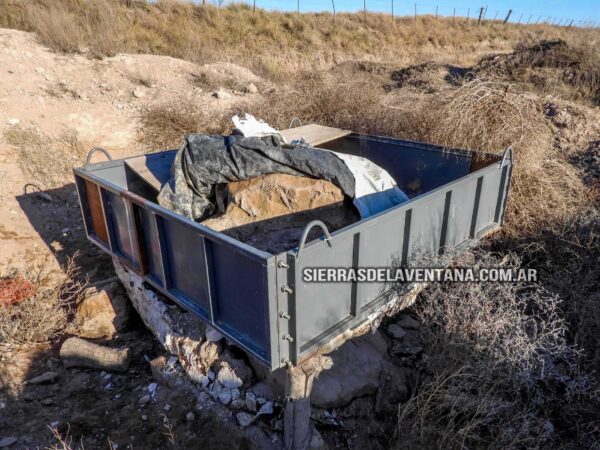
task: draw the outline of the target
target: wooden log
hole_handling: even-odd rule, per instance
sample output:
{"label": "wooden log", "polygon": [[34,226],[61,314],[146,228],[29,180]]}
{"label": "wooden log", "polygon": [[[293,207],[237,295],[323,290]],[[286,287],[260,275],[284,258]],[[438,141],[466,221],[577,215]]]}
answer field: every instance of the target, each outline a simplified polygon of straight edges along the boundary
{"label": "wooden log", "polygon": [[64,367],[68,368],[73,367],[80,367],[97,369],[120,372],[126,372],[130,364],[130,353],[128,348],[115,349],[96,344],[76,337],[73,337],[66,340],[63,344],[60,350],[60,356],[63,362]]}

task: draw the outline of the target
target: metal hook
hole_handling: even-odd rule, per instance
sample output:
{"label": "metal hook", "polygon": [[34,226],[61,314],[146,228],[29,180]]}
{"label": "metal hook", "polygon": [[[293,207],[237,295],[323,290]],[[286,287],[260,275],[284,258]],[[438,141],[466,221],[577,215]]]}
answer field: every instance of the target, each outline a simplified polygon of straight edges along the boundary
{"label": "metal hook", "polygon": [[331,236],[326,226],[323,222],[318,220],[314,220],[309,223],[305,228],[301,236],[296,254],[296,260],[299,260],[301,252],[303,249],[307,238],[310,231],[313,227],[317,226],[322,229],[325,235],[325,240],[329,247],[332,247]]}
{"label": "metal hook", "polygon": [[298,124],[298,126],[302,126],[302,124],[299,118],[295,117],[291,120],[291,121],[288,128],[293,128],[293,125],[296,121]]}
{"label": "metal hook", "polygon": [[93,148],[89,150],[86,160],[86,165],[90,164],[91,158],[94,153],[98,151],[104,154],[108,159],[108,160],[112,161],[112,158],[108,151],[103,148],[99,147],[93,147]]}

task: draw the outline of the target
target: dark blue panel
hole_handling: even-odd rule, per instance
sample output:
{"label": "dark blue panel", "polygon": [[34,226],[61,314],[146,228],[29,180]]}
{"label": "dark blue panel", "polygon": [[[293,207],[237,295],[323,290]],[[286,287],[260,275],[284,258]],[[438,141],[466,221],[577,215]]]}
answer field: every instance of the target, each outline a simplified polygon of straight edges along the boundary
{"label": "dark blue panel", "polygon": [[136,207],[140,218],[142,235],[142,240],[145,253],[147,257],[148,269],[149,275],[162,285],[161,279],[162,280],[160,248],[157,232],[153,222],[153,216],[146,208]]}
{"label": "dark blue panel", "polygon": [[200,234],[188,227],[158,216],[157,218],[164,234],[164,250],[167,261],[166,274],[168,278],[168,290],[180,297],[183,296],[185,301],[192,302],[194,307],[199,308],[204,316],[209,317],[209,301],[206,259],[204,251],[204,240]]}
{"label": "dark blue panel", "polygon": [[364,157],[387,170],[402,190],[411,198],[422,194],[469,174],[471,170],[472,158],[468,153],[458,154],[443,151],[439,148],[422,144],[392,139],[370,137],[358,135],[352,135],[320,145],[320,147],[348,154]]}
{"label": "dark blue panel", "polygon": [[135,262],[131,245],[129,231],[129,224],[127,216],[127,212],[124,201],[120,196],[104,189],[103,194],[106,200],[106,211],[112,240],[113,250],[132,261]]}
{"label": "dark blue panel", "polygon": [[226,331],[237,337],[241,341],[252,346],[257,353],[267,355],[269,338],[268,289],[265,270],[262,264],[244,257],[222,245],[211,242],[211,255],[213,271],[214,300],[213,305],[215,323]]}

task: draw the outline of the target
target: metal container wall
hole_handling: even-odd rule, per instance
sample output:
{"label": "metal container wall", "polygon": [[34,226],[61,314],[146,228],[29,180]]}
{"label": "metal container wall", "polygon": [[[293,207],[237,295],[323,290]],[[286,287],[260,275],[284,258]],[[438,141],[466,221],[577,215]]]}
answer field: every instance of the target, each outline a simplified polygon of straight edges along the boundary
{"label": "metal container wall", "polygon": [[503,158],[480,168],[474,167],[471,152],[451,151],[430,145],[385,138],[352,135],[323,145],[330,149],[367,157],[391,172],[401,188],[407,189],[412,173],[421,173],[421,194],[415,192],[409,201],[332,233],[329,244],[322,240],[313,241],[302,248],[275,255],[261,251],[178,215],[131,191],[134,181],[129,177],[123,160],[89,165],[74,171],[87,235],[91,241],[143,276],[148,283],[183,307],[214,326],[245,350],[273,369],[290,362],[297,363],[350,327],[358,326],[369,313],[389,299],[391,287],[380,283],[305,283],[302,278],[303,268],[334,267],[388,267],[407,263],[417,254],[442,252],[446,249],[470,245],[483,235],[496,229],[502,224],[513,160],[509,149]]}

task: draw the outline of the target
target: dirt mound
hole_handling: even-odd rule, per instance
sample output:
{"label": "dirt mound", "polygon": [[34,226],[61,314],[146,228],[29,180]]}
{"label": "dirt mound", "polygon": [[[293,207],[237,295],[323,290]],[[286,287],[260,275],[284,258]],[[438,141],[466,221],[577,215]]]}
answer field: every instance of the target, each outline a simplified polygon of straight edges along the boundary
{"label": "dirt mound", "polygon": [[469,73],[480,78],[501,78],[507,80],[531,85],[537,90],[546,94],[550,92],[557,93],[561,96],[572,99],[587,98],[594,104],[600,104],[600,59],[598,53],[587,48],[572,45],[561,39],[540,41],[533,44],[518,44],[512,53],[491,55],[481,59],[478,64],[470,69]]}

